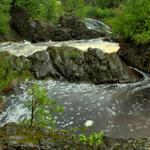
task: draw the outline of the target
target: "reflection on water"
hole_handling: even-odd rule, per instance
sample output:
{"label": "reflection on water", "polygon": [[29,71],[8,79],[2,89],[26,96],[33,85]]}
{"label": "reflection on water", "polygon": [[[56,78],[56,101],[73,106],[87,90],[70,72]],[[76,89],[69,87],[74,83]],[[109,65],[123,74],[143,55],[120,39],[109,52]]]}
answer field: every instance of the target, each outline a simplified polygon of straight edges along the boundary
{"label": "reflection on water", "polygon": [[18,56],[22,55],[27,56],[31,55],[35,52],[37,51],[41,51],[46,50],[48,46],[60,46],[64,45],[68,46],[75,47],[84,51],[86,51],[89,47],[94,48],[99,48],[103,50],[105,52],[109,53],[116,52],[119,48],[119,44],[117,43],[112,43],[105,41],[103,41],[103,38],[96,38],[98,39],[84,40],[67,41],[59,42],[53,42],[51,41],[47,42],[43,42],[32,44],[31,43],[26,41],[24,42],[17,43],[13,42],[8,42],[0,43],[0,51],[9,51],[10,53],[15,55]]}
{"label": "reflection on water", "polygon": [[[110,136],[124,138],[128,137],[145,136],[150,136],[150,94],[150,79],[148,78],[143,81],[137,83],[119,84],[106,84],[102,85],[82,84],[76,84],[58,81],[51,80],[47,81],[35,81],[43,85],[48,89],[49,96],[57,100],[61,104],[66,108],[62,116],[58,116],[57,122],[58,128],[65,129],[69,129],[72,127],[81,127],[89,120],[93,121],[93,126],[88,129],[88,133],[95,131],[104,130],[105,133]],[[28,98],[27,90],[29,86],[33,84],[33,82],[28,82],[21,84],[19,88],[16,88],[16,95],[15,93],[7,97],[8,101],[8,106],[6,110],[0,117],[1,126],[7,122],[18,121],[29,115],[27,108],[24,108],[23,102],[27,100]]]}

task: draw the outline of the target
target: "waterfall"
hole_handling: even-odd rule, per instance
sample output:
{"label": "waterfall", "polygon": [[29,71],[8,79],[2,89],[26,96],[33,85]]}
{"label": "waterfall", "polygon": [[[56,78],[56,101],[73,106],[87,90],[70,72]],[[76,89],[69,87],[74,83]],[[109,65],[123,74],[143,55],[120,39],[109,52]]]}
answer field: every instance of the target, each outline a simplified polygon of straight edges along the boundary
{"label": "waterfall", "polygon": [[105,32],[109,34],[113,33],[111,32],[111,28],[105,24],[101,21],[99,21],[95,19],[90,18],[86,18],[84,21],[86,25],[89,29],[97,30],[98,31]]}

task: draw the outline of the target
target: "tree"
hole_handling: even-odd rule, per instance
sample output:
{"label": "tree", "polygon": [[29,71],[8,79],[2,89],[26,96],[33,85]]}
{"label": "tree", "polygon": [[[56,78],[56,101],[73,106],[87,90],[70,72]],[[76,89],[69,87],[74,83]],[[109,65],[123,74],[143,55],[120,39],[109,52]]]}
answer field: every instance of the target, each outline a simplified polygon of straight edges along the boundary
{"label": "tree", "polygon": [[114,33],[116,34],[124,40],[129,39],[136,43],[137,44],[146,44],[150,42],[150,4],[150,0],[128,0],[123,9],[123,11],[115,20],[113,26]]}
{"label": "tree", "polygon": [[27,105],[30,111],[31,111],[31,115],[29,120],[27,119],[24,120],[24,123],[30,123],[31,126],[48,127],[52,128],[55,127],[55,123],[56,123],[54,118],[54,114],[62,113],[63,111],[63,107],[58,105],[56,101],[52,99],[48,98],[46,89],[42,88],[44,87],[39,87],[37,84],[34,84],[30,90],[29,88],[29,94],[31,95],[31,99],[29,101],[28,99]]}

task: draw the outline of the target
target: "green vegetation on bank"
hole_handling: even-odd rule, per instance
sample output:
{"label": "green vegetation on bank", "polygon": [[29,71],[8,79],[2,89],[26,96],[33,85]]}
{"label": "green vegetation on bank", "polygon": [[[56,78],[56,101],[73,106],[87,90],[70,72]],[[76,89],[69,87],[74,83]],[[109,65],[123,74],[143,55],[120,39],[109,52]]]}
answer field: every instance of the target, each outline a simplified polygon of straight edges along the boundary
{"label": "green vegetation on bank", "polygon": [[1,0],[0,3],[0,34],[8,34],[10,29],[9,25],[10,21],[10,9],[11,5],[10,4],[11,0]]}
{"label": "green vegetation on bank", "polygon": [[[9,33],[9,28],[11,17],[11,9],[15,7],[18,7],[23,9],[27,11],[34,20],[46,21],[46,22],[54,24],[58,22],[59,17],[65,14],[73,14],[81,18],[88,17],[96,18],[99,19],[110,18],[115,16],[115,11],[112,9],[114,7],[120,4],[121,0],[118,0],[116,5],[116,1],[108,0],[98,1],[100,0],[91,0],[87,1],[81,0],[62,0],[64,1],[56,0],[39,0],[38,2],[35,0],[1,0],[0,3],[0,19],[1,17],[0,24],[0,34],[4,34]],[[111,6],[112,4],[112,8],[111,9],[107,8]]]}
{"label": "green vegetation on bank", "polygon": [[123,6],[123,10],[121,14],[117,16],[113,23],[113,29],[115,34],[119,36],[119,38],[121,38],[125,40],[131,40],[137,44],[148,44],[150,41],[150,4],[150,0],[128,0],[124,7]]}
{"label": "green vegetation on bank", "polygon": [[33,19],[37,19],[42,20],[49,22],[53,22],[53,23],[57,21],[57,19],[61,16],[63,12],[62,7],[60,2],[56,0],[39,0],[37,3],[37,0],[16,0],[15,4],[14,5],[20,8],[22,8],[28,12],[32,17]]}
{"label": "green vegetation on bank", "polygon": [[29,70],[31,64],[29,64],[31,63],[25,60],[27,59],[18,57],[12,55],[7,52],[0,52],[0,91],[4,89],[5,88],[9,88],[13,86],[19,82],[21,80],[23,80],[27,78],[32,78],[32,75],[30,71]]}
{"label": "green vegetation on bank", "polygon": [[97,146],[102,144],[103,142],[104,135],[103,131],[101,131],[97,133],[92,133],[91,135],[87,136],[84,134],[80,134],[79,136],[79,140],[81,143],[91,145],[89,146],[96,145]]}
{"label": "green vegetation on bank", "polygon": [[52,24],[56,24],[60,16],[67,14],[73,14],[81,18],[89,17],[99,19],[112,26],[114,34],[118,37],[124,40],[128,40],[132,41],[137,44],[146,44],[150,42],[150,5],[150,0],[94,0],[40,0],[38,1],[34,0],[0,0],[0,35],[8,34],[10,30],[11,8],[14,7],[19,7],[24,9],[31,15],[32,19],[36,20],[45,21]]}

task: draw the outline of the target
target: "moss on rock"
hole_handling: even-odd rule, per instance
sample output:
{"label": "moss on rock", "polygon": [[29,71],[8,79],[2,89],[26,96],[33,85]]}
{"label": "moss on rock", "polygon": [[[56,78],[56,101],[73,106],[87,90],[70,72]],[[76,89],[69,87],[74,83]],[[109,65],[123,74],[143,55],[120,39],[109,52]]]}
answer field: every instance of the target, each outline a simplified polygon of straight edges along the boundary
{"label": "moss on rock", "polygon": [[0,52],[0,89],[2,89],[8,86],[11,86],[14,79],[15,80],[18,82],[18,81],[23,80],[27,78],[31,78],[32,76],[31,71],[30,73],[30,68],[31,64],[29,60],[24,57],[23,56],[19,57],[12,55],[7,52]]}

